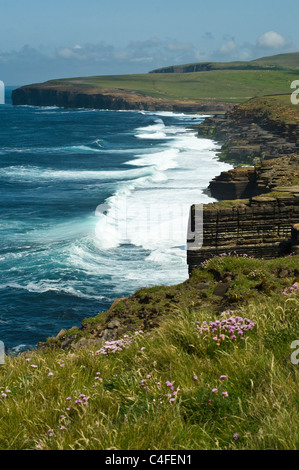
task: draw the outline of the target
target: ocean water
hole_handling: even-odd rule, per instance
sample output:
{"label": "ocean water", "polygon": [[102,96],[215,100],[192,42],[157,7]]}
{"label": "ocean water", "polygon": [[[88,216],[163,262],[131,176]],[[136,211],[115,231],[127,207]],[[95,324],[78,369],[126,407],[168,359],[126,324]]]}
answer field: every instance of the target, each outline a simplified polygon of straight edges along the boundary
{"label": "ocean water", "polygon": [[129,295],[141,287],[165,284],[176,284],[188,278],[186,259],[186,240],[189,208],[192,203],[205,203],[213,201],[206,191],[209,181],[216,175],[231,166],[218,161],[215,155],[218,147],[214,141],[198,138],[190,126],[201,123],[205,116],[163,112],[132,112],[82,109],[68,110],[52,107],[11,106],[11,88],[6,91],[6,104],[0,106],[0,337],[9,351],[17,352],[35,347],[38,342],[56,334],[62,329],[80,325],[82,320],[106,310],[116,298]]}

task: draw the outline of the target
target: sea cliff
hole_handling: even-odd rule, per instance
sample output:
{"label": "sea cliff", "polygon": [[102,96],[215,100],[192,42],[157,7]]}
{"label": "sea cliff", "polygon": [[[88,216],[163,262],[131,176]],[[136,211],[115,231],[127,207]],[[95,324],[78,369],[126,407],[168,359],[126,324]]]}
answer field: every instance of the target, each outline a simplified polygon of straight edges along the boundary
{"label": "sea cliff", "polygon": [[223,117],[215,116],[207,119],[198,129],[199,135],[217,139],[222,143],[219,158],[239,165],[258,162],[255,166],[239,166],[227,172],[223,172],[211,181],[209,187],[212,196],[222,202],[204,205],[202,213],[203,225],[202,247],[194,249],[193,240],[197,239],[196,232],[197,221],[195,215],[201,213],[196,205],[191,208],[190,217],[194,232],[189,241],[187,259],[190,274],[206,260],[218,255],[231,253],[258,258],[270,259],[288,255],[298,252],[297,227],[299,220],[299,156],[298,151],[299,123],[299,115],[297,106],[291,105],[290,96],[281,96],[256,98],[237,106]]}
{"label": "sea cliff", "polygon": [[51,106],[55,106],[67,108],[86,108],[116,110],[133,110],[186,112],[209,114],[216,112],[225,112],[233,106],[228,103],[205,100],[201,101],[181,100],[173,100],[153,97],[131,90],[126,90],[117,88],[109,89],[102,89],[91,87],[77,87],[74,85],[60,85],[54,82],[43,83],[25,86],[14,90],[12,94],[13,105]]}

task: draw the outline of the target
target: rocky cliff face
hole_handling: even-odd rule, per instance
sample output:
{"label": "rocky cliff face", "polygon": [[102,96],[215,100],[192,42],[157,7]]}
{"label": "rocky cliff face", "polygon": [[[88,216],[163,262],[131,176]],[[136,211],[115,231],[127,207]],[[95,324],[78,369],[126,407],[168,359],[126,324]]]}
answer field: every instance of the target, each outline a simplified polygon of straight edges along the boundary
{"label": "rocky cliff face", "polygon": [[[220,159],[236,164],[249,164],[251,165],[264,160],[276,158],[299,152],[299,115],[297,111],[298,107],[279,102],[278,98],[272,97],[266,98],[255,98],[235,107],[224,115],[216,115],[207,119],[198,129],[199,136],[204,137],[212,138],[223,144],[219,155]],[[287,95],[286,100],[290,98]]]}
{"label": "rocky cliff face", "polygon": [[226,111],[232,106],[225,103],[221,103],[205,101],[201,102],[170,100],[155,98],[140,94],[134,91],[119,89],[97,89],[85,87],[79,87],[53,84],[49,83],[24,86],[13,91],[12,98],[14,105],[53,106],[68,108],[87,108],[98,109],[121,110],[173,111],[194,113],[199,112],[206,114],[223,111]]}
{"label": "rocky cliff face", "polygon": [[[295,187],[293,193],[279,195],[275,197],[255,197],[247,201],[216,203],[208,204],[203,206],[203,243],[201,248],[194,247],[193,236],[189,236],[187,259],[190,273],[199,266],[207,259],[223,254],[234,254],[267,259],[274,258],[287,255],[297,250],[296,226],[299,222],[299,187]],[[195,220],[196,214],[200,214],[200,207],[193,206],[191,210],[191,226],[194,230],[193,235],[196,235],[197,226],[201,227],[199,221]]]}
{"label": "rocky cliff face", "polygon": [[[207,119],[199,128],[199,135],[211,137],[223,143],[220,158],[237,163],[259,161],[259,165],[247,167],[237,167],[232,170],[222,173],[211,181],[209,187],[212,196],[222,202],[204,205],[202,216],[203,224],[200,223],[200,206],[192,206],[190,215],[192,232],[189,234],[187,258],[190,273],[204,261],[216,255],[232,253],[241,256],[249,256],[255,258],[274,258],[298,252],[299,246],[298,230],[299,216],[299,156],[298,152],[299,124],[299,114],[297,108],[291,106],[288,97],[269,97],[254,99],[236,107],[224,116],[215,116]],[[203,240],[201,249],[195,244],[198,238]]]}

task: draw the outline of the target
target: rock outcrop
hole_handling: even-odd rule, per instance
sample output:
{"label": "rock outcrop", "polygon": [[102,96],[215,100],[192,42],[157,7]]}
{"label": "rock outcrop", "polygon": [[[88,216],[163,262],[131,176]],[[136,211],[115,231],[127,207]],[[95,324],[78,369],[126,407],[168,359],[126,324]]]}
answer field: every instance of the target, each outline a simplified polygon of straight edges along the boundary
{"label": "rock outcrop", "polygon": [[198,130],[199,136],[204,137],[212,138],[220,142],[222,146],[219,156],[220,159],[236,164],[255,164],[268,159],[278,158],[287,155],[299,152],[299,147],[298,143],[299,135],[299,118],[297,107],[286,104],[285,100],[289,100],[289,94],[285,97],[276,97],[254,98],[245,103],[236,106],[224,115],[217,115],[208,118],[199,126]]}
{"label": "rock outcrop", "polygon": [[291,187],[299,183],[299,155],[295,154],[279,158],[263,161],[262,164],[254,167],[237,167],[231,170],[223,172],[212,180],[209,185],[209,190],[214,198],[220,200],[229,200],[247,198],[262,194],[282,188],[287,192],[287,186]]}

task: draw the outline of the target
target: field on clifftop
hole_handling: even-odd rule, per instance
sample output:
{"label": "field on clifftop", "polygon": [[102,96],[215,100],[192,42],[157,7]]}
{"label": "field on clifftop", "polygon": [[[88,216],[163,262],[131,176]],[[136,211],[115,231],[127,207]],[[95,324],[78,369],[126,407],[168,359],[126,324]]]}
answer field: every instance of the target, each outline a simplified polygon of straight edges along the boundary
{"label": "field on clifftop", "polygon": [[[185,283],[178,286],[143,289],[117,307],[114,316],[124,320],[134,307],[141,323],[146,313],[156,315],[160,311],[159,327],[140,331],[140,323],[128,322],[128,335],[117,341],[107,343],[97,349],[53,349],[32,351],[7,360],[0,370],[0,449],[81,450],[152,450],[249,449],[253,450],[272,449],[294,450],[299,448],[298,395],[299,367],[295,341],[299,339],[299,287],[298,256],[269,261],[223,256],[208,261]],[[224,278],[232,279],[228,293],[219,296],[216,289]]]}
{"label": "field on clifftop", "polygon": [[297,71],[247,70],[213,70],[211,71],[186,73],[121,75],[109,76],[79,77],[70,79],[56,80],[44,83],[48,86],[69,86],[82,87],[82,91],[89,88],[94,91],[104,89],[112,90],[116,88],[126,91],[135,91],[144,95],[156,98],[176,100],[192,100],[196,101],[205,100],[233,102],[238,102],[246,100],[254,96],[273,94],[289,93],[291,82],[297,78]]}

